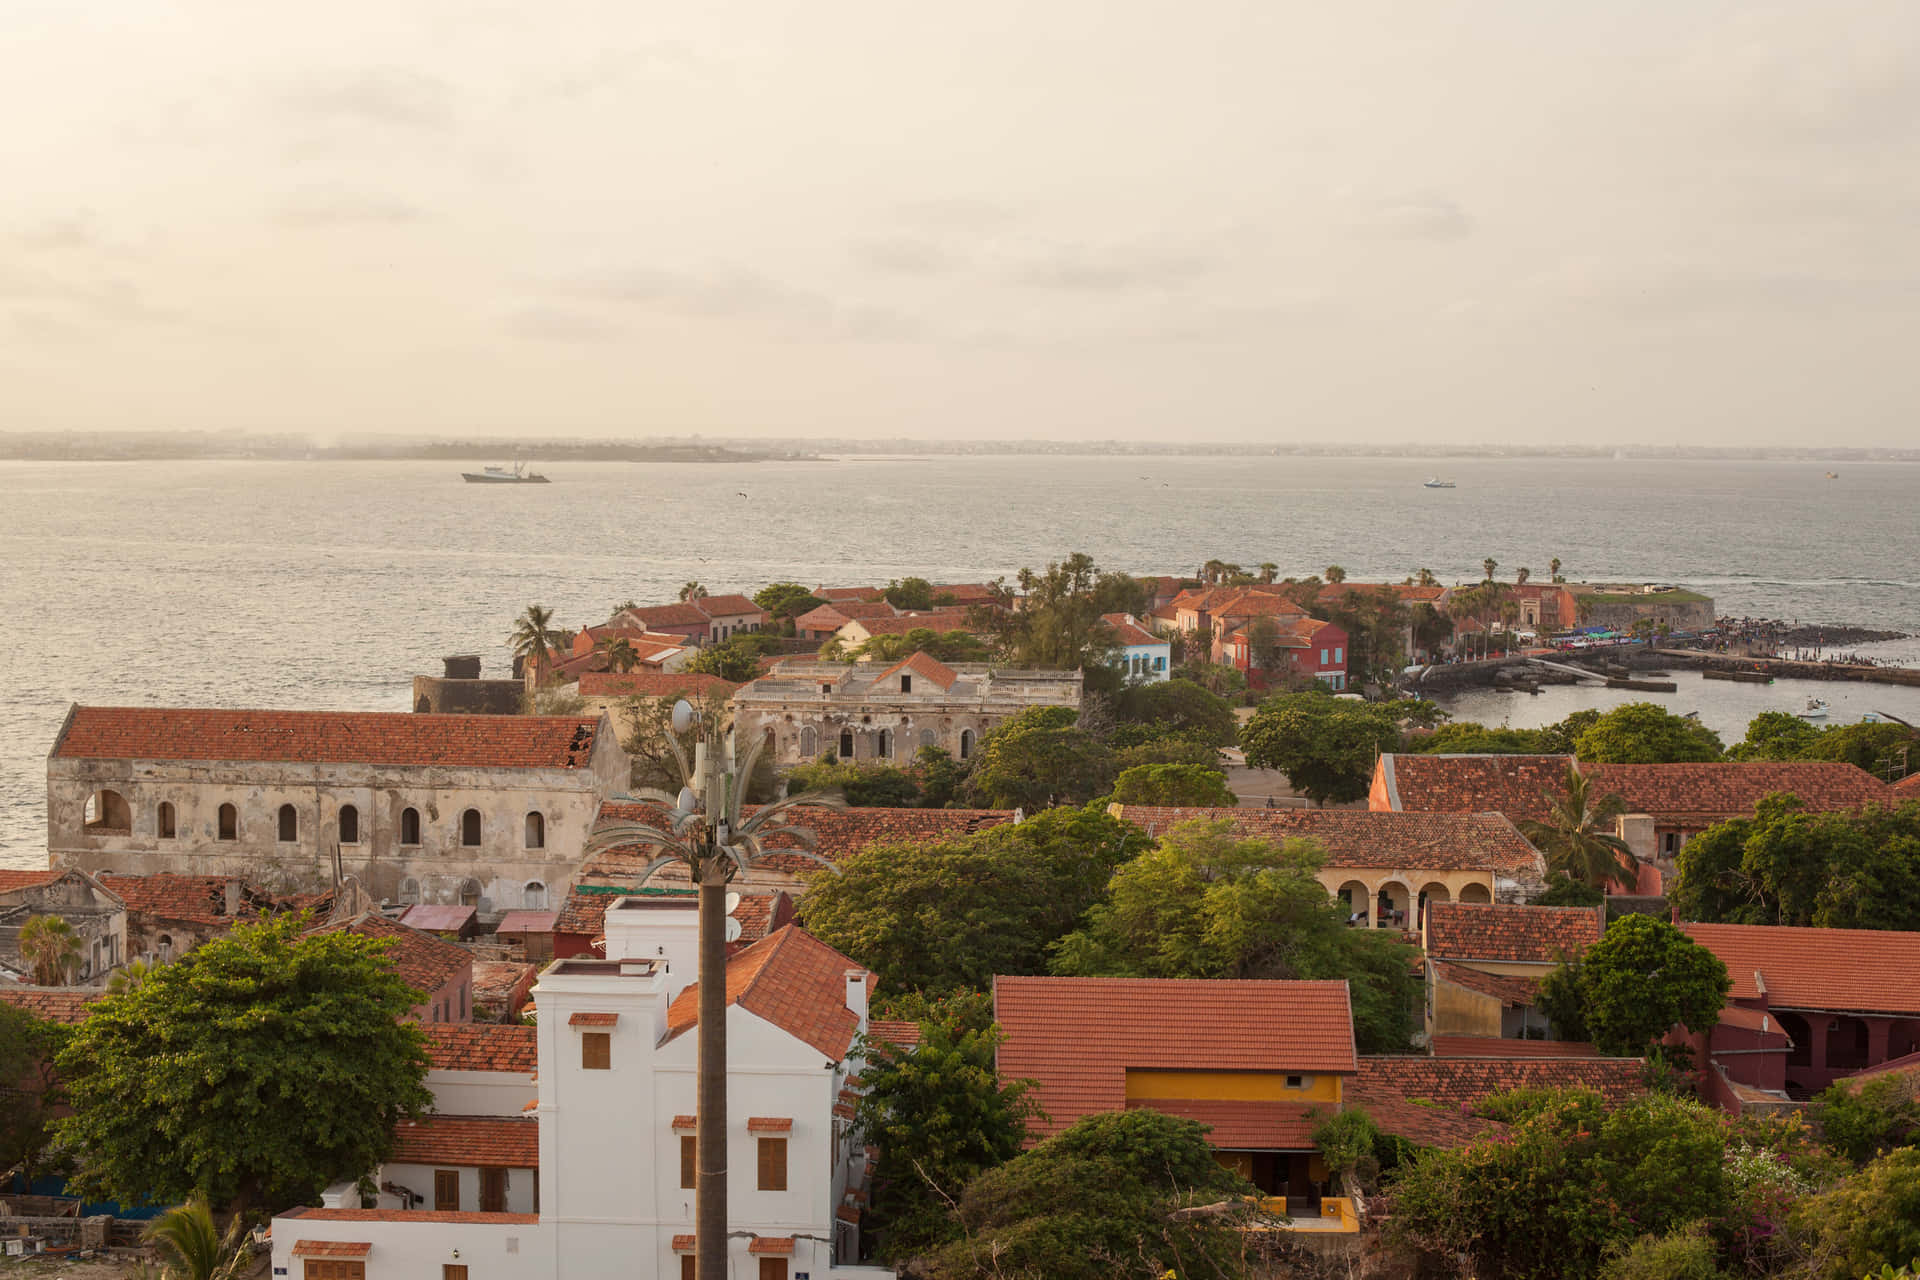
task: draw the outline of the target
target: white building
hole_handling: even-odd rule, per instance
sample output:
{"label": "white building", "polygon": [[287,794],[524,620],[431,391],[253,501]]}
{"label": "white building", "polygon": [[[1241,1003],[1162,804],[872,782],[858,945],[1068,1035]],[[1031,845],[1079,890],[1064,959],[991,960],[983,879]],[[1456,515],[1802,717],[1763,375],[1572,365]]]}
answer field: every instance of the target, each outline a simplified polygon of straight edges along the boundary
{"label": "white building", "polygon": [[1126,613],[1103,614],[1103,619],[1114,632],[1117,646],[1115,661],[1127,683],[1163,682],[1170,679],[1171,644],[1168,640],[1154,633],[1134,615]]}
{"label": "white building", "polygon": [[[537,987],[537,1095],[526,1118],[501,1114],[526,1066],[523,1046],[482,1031],[438,1033],[430,1082],[442,1104],[486,1107],[492,1115],[438,1116],[398,1133],[396,1156],[375,1177],[382,1193],[369,1209],[350,1183],[329,1190],[325,1207],[290,1210],[273,1223],[273,1274],[322,1280],[370,1280],[440,1274],[440,1280],[622,1280],[692,1274],[695,1194],[692,1177],[696,1089],[697,911],[690,899],[624,897],[606,913],[607,959],[560,959],[545,970]],[[859,1254],[857,1194],[866,1178],[866,1154],[852,1127],[854,1045],[867,1026],[868,972],[798,928],[788,925],[731,958],[728,973],[730,1244],[733,1274],[763,1280],[877,1280],[891,1271],[845,1263]],[[536,1172],[525,1168],[528,1138],[537,1142]]]}

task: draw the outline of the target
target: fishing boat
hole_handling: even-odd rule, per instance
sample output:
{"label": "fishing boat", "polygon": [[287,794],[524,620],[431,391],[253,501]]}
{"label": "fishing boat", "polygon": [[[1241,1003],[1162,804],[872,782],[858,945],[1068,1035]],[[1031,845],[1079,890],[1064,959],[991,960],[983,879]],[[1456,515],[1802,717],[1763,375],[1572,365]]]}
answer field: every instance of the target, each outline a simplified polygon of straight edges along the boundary
{"label": "fishing boat", "polygon": [[544,475],[527,469],[523,462],[515,462],[511,468],[496,466],[485,467],[481,473],[462,473],[464,481],[473,484],[545,484],[551,482]]}
{"label": "fishing boat", "polygon": [[1431,477],[1424,481],[1423,487],[1431,489],[1451,489],[1456,488],[1456,481],[1435,477]]}
{"label": "fishing boat", "polygon": [[1807,719],[1825,719],[1829,713],[1829,705],[1826,700],[1818,698],[1808,698],[1805,707],[1796,713],[1799,717]]}

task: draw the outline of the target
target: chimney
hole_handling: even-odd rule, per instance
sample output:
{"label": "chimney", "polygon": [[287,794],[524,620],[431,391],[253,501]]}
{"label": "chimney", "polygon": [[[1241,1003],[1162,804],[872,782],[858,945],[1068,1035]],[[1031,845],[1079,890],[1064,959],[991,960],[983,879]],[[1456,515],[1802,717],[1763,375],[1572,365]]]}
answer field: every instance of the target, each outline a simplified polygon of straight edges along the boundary
{"label": "chimney", "polygon": [[868,995],[867,984],[868,972],[862,969],[849,969],[845,971],[846,985],[846,1007],[858,1017],[860,1031],[865,1032],[868,1025]]}
{"label": "chimney", "polygon": [[224,914],[230,918],[236,918],[240,913],[242,898],[242,882],[237,879],[229,879],[224,882],[223,888],[224,896]]}

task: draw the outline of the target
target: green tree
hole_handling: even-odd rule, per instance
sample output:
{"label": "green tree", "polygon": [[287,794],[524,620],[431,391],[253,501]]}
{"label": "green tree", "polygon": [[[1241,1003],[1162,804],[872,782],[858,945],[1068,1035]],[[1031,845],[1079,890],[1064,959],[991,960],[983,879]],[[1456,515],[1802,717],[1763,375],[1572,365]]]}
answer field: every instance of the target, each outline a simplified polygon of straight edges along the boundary
{"label": "green tree", "polygon": [[864,1042],[863,1093],[858,1112],[859,1128],[881,1153],[872,1188],[872,1222],[884,1258],[899,1263],[953,1236],[955,1226],[949,1208],[973,1178],[1017,1155],[1027,1135],[1026,1121],[1035,1111],[1026,1081],[1001,1081],[996,1070],[996,1050],[1001,1038],[998,1027],[970,1027],[964,1018],[921,1019],[919,1043],[909,1051],[873,1038]]}
{"label": "green tree", "polygon": [[1606,896],[1603,890],[1563,874],[1548,876],[1549,883],[1546,890],[1529,900],[1529,905],[1549,907],[1597,907],[1603,904]]}
{"label": "green tree", "polygon": [[1600,719],[1602,713],[1598,709],[1588,708],[1571,713],[1562,720],[1537,730],[1541,754],[1575,754],[1579,738]]}
{"label": "green tree", "polygon": [[1543,730],[1496,728],[1469,721],[1457,721],[1439,725],[1430,733],[1411,738],[1404,750],[1424,754],[1551,754],[1543,745]]}
{"label": "green tree", "polygon": [[721,643],[704,647],[681,668],[688,673],[712,675],[736,684],[750,682],[760,675],[760,659],[778,648],[778,638],[767,632],[748,632],[738,634]]}
{"label": "green tree", "polygon": [[1162,806],[1232,807],[1239,802],[1227,785],[1225,775],[1217,770],[1181,764],[1161,764],[1130,768],[1120,773],[1115,782],[1112,798],[1115,803]]}
{"label": "green tree", "polygon": [[955,1210],[958,1237],[923,1262],[921,1273],[931,1280],[996,1280],[1000,1277],[1045,1277],[1049,1280],[1164,1280],[1165,1276],[1234,1278],[1248,1274],[1242,1212],[1183,1214],[1190,1206],[1228,1202],[1254,1190],[1214,1160],[1200,1124],[1144,1108],[1088,1115],[1064,1131],[972,1181]]}
{"label": "green tree", "polygon": [[1664,763],[1714,761],[1723,758],[1722,742],[1712,730],[1693,720],[1673,714],[1650,701],[1622,704],[1602,714],[1578,738],[1575,749],[1582,762],[1605,763]]}
{"label": "green tree", "polygon": [[1796,1207],[1791,1221],[1812,1258],[1809,1274],[1834,1280],[1851,1280],[1884,1266],[1898,1266],[1920,1256],[1920,1147],[1895,1150],[1867,1165],[1861,1172],[1823,1193],[1804,1200]]}
{"label": "green tree", "polygon": [[1485,582],[1492,583],[1499,563],[1494,559],[1490,557],[1482,561]]}
{"label": "green tree", "polygon": [[913,807],[920,802],[920,788],[912,774],[895,766],[884,764],[860,764],[838,761],[827,755],[819,761],[794,767],[787,776],[790,793],[837,791],[854,807]]}
{"label": "green tree", "polygon": [[1570,762],[1563,772],[1560,794],[1550,797],[1545,820],[1524,819],[1515,825],[1545,856],[1549,870],[1602,889],[1609,881],[1631,891],[1638,881],[1638,864],[1625,841],[1611,832],[1617,817],[1626,810],[1625,802],[1617,795],[1595,795],[1592,782]]}
{"label": "green tree", "polygon": [[1920,1146],[1920,1072],[1896,1071],[1863,1080],[1841,1080],[1815,1098],[1810,1114],[1828,1147],[1857,1165],[1865,1164],[1879,1154],[1898,1148]]}
{"label": "green tree", "polygon": [[172,1208],[151,1222],[142,1233],[143,1239],[158,1252],[163,1260],[160,1280],[237,1280],[246,1273],[253,1258],[245,1234],[246,1220],[236,1214],[223,1234],[217,1226],[210,1206],[204,1197],[195,1197],[189,1203]]}
{"label": "green tree", "polygon": [[1323,575],[1326,584],[1342,584],[1346,578],[1346,571],[1338,565],[1328,566]]}
{"label": "green tree", "polygon": [[1552,557],[1549,562],[1550,580],[1554,583],[1562,583],[1564,579],[1561,573],[1562,561],[1557,557]]}
{"label": "green tree", "polygon": [[1577,988],[1588,1033],[1604,1055],[1641,1055],[1660,1042],[1677,1023],[1703,1035],[1716,1025],[1732,983],[1725,966],[1713,953],[1664,920],[1637,914],[1617,919],[1585,953],[1577,968]]}
{"label": "green tree", "polygon": [[538,604],[532,604],[515,620],[515,627],[509,639],[513,655],[524,662],[536,656],[544,657],[557,646],[558,640],[552,625],[553,611]]}
{"label": "green tree", "polygon": [[603,637],[597,642],[596,647],[604,654],[608,670],[617,673],[630,672],[638,663],[638,656],[630,641],[623,637]]}
{"label": "green tree", "polygon": [[812,875],[800,911],[808,931],[876,972],[882,990],[940,995],[986,987],[994,976],[1045,973],[1047,951],[1103,893],[1113,868],[1147,846],[1139,830],[1100,811],[1057,809],[956,839],[870,845],[841,864],[841,872]]}
{"label": "green tree", "polygon": [[1904,805],[1896,809],[1870,807],[1858,812],[1807,813],[1798,797],[1783,794],[1762,798],[1752,819],[1736,819],[1715,826],[1688,841],[1676,858],[1678,875],[1669,895],[1689,920],[1862,929],[1920,930],[1920,806]]}
{"label": "green tree", "polygon": [[362,1176],[391,1155],[394,1124],[428,1109],[433,1098],[422,1083],[428,1065],[422,1034],[406,1017],[423,995],[407,986],[386,960],[387,943],[342,930],[304,936],[305,916],[288,916],[237,928],[163,967],[132,991],[103,999],[73,1033],[57,1059],[76,1113],[58,1124],[59,1139],[80,1163],[74,1185],[81,1194],[131,1203],[181,1201],[199,1194],[243,1213],[308,1201],[332,1181]]}
{"label": "green tree", "polygon": [[1801,759],[1822,732],[1801,717],[1785,712],[1769,711],[1760,713],[1749,722],[1745,738],[1727,750],[1727,759],[1743,761],[1781,761]]}
{"label": "green tree", "polygon": [[827,603],[801,584],[790,582],[776,582],[762,589],[753,596],[754,603],[768,614],[771,619],[789,621]]}
{"label": "green tree", "polygon": [[1115,715],[1122,730],[1133,726],[1145,731],[1127,741],[1121,741],[1122,733],[1117,729],[1112,745],[1121,746],[1162,736],[1177,735],[1218,747],[1231,746],[1237,737],[1237,720],[1228,701],[1189,679],[1172,679],[1128,686],[1115,695]]}
{"label": "green tree", "polygon": [[1320,803],[1356,801],[1366,796],[1378,755],[1396,749],[1401,739],[1400,717],[1413,704],[1356,702],[1318,691],[1276,695],[1265,700],[1240,733],[1248,765],[1281,770],[1295,789]]}
{"label": "green tree", "polygon": [[1173,682],[1192,683],[1218,698],[1238,700],[1248,687],[1245,675],[1233,666],[1206,661],[1202,659],[1178,664],[1173,672]]}
{"label": "green tree", "polygon": [[979,662],[991,657],[991,649],[987,642],[971,632],[963,630],[937,632],[930,628],[916,627],[904,633],[875,635],[858,645],[846,655],[849,659],[892,663],[920,651],[944,663]]}
{"label": "green tree", "polygon": [[1346,979],[1350,982],[1355,1037],[1363,1053],[1404,1052],[1410,1041],[1419,989],[1410,965],[1418,953],[1384,932],[1346,928],[1345,915],[1317,878],[1325,853],[1312,840],[1274,841],[1234,836],[1229,820],[1188,822],[1170,829],[1156,846],[1115,871],[1105,900],[1088,909],[1082,927],[1054,947],[1053,972],[1072,975],[1177,978],[1249,978]]}
{"label": "green tree", "polygon": [[891,581],[882,593],[886,601],[897,609],[905,611],[925,611],[934,607],[932,584],[922,577],[910,577]]}
{"label": "green tree", "polygon": [[1069,707],[1030,707],[1005,721],[982,739],[968,782],[968,796],[978,807],[1021,808],[1031,812],[1057,805],[1080,805],[1111,790],[1115,772],[1111,749],[1075,724],[1077,713]]}
{"label": "green tree", "polygon": [[689,603],[707,597],[709,593],[707,588],[696,580],[691,580],[683,584],[677,595],[677,599],[683,603]]}
{"label": "green tree", "polygon": [[78,935],[64,918],[52,914],[29,917],[21,926],[17,939],[17,948],[34,982],[46,986],[66,985],[77,973],[81,964],[82,948]]}
{"label": "green tree", "polygon": [[1090,556],[1076,552],[1038,573],[1022,568],[1016,580],[1025,598],[1022,608],[976,609],[970,611],[970,625],[994,636],[1005,658],[1018,667],[1082,670],[1089,689],[1115,692],[1124,682],[1111,658],[1117,646],[1113,630],[1103,619],[1103,613],[1122,611],[1115,599],[1141,590],[1130,578],[1101,574]]}
{"label": "green tree", "polygon": [[1718,1266],[1718,1250],[1714,1241],[1701,1225],[1694,1223],[1663,1236],[1644,1236],[1632,1242],[1616,1242],[1609,1247],[1607,1258],[1599,1273],[1600,1280],[1726,1280],[1727,1273]]}
{"label": "green tree", "polygon": [[48,1127],[61,1096],[51,1064],[65,1035],[65,1027],[39,1019],[22,1009],[0,1001],[0,1169],[33,1164],[47,1144]]}
{"label": "green tree", "polygon": [[968,766],[958,761],[946,749],[935,747],[921,747],[916,752],[909,771],[920,792],[920,805],[927,808],[947,808],[955,805],[965,784],[969,771]]}

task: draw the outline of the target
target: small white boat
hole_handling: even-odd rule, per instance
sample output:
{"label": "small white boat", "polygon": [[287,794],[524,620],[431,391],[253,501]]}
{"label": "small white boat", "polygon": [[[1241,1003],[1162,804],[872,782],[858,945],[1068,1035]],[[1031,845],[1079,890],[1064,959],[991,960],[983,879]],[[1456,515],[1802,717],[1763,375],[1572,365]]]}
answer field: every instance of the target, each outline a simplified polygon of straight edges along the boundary
{"label": "small white boat", "polygon": [[1455,481],[1436,477],[1429,477],[1422,486],[1431,489],[1452,489],[1456,487]]}
{"label": "small white boat", "polygon": [[1807,719],[1825,719],[1829,712],[1829,705],[1826,700],[1818,698],[1808,698],[1805,707],[1796,713],[1799,717]]}

